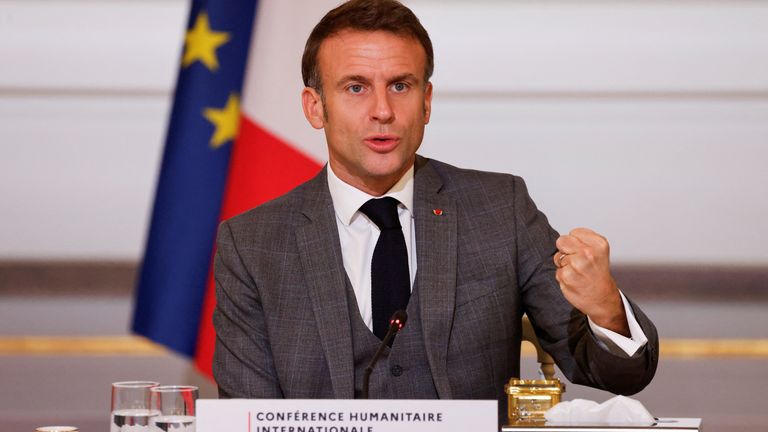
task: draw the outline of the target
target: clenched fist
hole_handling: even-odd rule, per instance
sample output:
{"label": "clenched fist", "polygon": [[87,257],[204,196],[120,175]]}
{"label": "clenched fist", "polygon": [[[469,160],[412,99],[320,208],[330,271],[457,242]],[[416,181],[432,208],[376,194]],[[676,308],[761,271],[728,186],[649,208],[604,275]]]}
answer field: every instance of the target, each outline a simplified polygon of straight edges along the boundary
{"label": "clenched fist", "polygon": [[586,315],[597,325],[628,337],[630,334],[624,309],[619,291],[609,269],[609,245],[607,239],[591,230],[584,228],[578,228],[559,238],[556,243],[558,250],[553,257],[554,262],[557,267],[556,278],[567,301]]}

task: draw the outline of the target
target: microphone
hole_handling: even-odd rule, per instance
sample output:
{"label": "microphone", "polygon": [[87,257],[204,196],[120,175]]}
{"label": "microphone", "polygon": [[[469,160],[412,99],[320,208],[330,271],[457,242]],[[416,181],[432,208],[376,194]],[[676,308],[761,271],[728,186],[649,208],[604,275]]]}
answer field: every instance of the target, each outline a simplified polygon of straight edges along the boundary
{"label": "microphone", "polygon": [[389,328],[377,351],[366,368],[363,377],[362,399],[368,399],[369,393],[369,381],[375,365],[378,361],[382,354],[385,346],[387,346],[394,336],[398,332],[404,327],[407,320],[407,313],[403,310],[396,310],[390,319]]}

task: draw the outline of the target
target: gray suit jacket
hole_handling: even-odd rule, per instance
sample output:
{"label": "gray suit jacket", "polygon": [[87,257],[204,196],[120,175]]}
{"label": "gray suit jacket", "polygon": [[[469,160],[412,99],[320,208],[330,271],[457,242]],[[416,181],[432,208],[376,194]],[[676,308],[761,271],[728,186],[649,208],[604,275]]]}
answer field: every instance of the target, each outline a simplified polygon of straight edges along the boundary
{"label": "gray suit jacket", "polygon": [[[632,358],[601,347],[589,329],[585,316],[566,302],[554,277],[553,257],[557,235],[532,202],[520,177],[468,170],[417,157],[414,185],[414,210],[418,269],[415,280],[421,300],[420,313],[429,366],[439,398],[503,398],[503,385],[510,377],[519,375],[521,316],[527,312],[543,345],[571,382],[585,384],[622,394],[633,394],[646,386],[655,373],[659,344],[654,326],[633,303],[633,311],[650,342]],[[281,197],[224,222],[219,229],[215,267],[217,306],[214,317],[217,340],[213,372],[222,397],[261,398],[354,398],[354,374],[350,322],[346,288],[349,283],[343,265],[335,215],[324,169],[318,176]]]}

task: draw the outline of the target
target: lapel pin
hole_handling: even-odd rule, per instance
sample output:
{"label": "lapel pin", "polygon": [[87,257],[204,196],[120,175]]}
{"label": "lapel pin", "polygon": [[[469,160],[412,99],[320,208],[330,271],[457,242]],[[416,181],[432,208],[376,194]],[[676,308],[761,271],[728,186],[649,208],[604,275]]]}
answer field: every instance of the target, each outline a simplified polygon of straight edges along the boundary
{"label": "lapel pin", "polygon": [[433,209],[433,214],[437,216],[441,216],[443,214],[443,210],[441,209]]}

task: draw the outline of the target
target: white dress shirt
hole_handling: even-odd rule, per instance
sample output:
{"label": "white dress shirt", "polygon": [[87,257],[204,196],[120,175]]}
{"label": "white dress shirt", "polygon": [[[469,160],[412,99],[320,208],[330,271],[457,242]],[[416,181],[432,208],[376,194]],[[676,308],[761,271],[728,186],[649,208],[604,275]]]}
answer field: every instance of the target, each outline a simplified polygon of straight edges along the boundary
{"label": "white dress shirt", "polygon": [[[335,210],[344,266],[356,296],[361,316],[368,329],[372,329],[371,281],[371,265],[373,254],[380,232],[378,226],[359,210],[361,206],[374,197],[340,180],[328,164],[328,184]],[[414,167],[412,166],[400,180],[384,195],[397,199],[400,203],[398,207],[398,214],[407,248],[411,288],[412,289],[417,268],[415,231],[413,227],[413,183]]]}
{"label": "white dress shirt", "polygon": [[[374,197],[340,180],[328,164],[327,169],[328,184],[335,211],[342,253],[344,267],[354,290],[361,316],[367,327],[372,330],[371,281],[371,262],[380,231],[378,227],[366,215],[359,211],[360,207],[370,199],[388,196],[399,200],[398,213],[407,247],[411,286],[412,289],[417,268],[415,233],[413,219],[413,187],[414,167],[412,166],[398,182],[381,197]],[[631,333],[631,339],[596,325],[589,319],[589,324],[593,332],[606,349],[615,351],[613,347],[617,347],[630,356],[647,343],[647,339],[639,325],[625,297],[621,294]]]}

